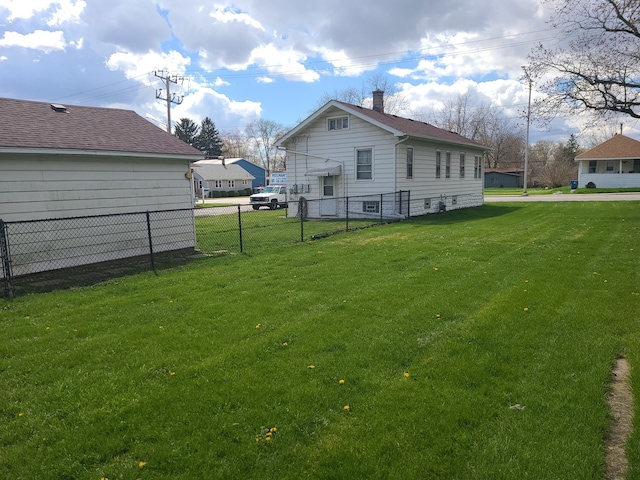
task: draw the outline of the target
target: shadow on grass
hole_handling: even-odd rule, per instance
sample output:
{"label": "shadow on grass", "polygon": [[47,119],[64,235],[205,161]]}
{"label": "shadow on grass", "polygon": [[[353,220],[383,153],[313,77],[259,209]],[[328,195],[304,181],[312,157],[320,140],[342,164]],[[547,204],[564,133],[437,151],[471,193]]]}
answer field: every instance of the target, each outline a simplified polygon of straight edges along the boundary
{"label": "shadow on grass", "polygon": [[436,214],[431,214],[418,217],[413,217],[409,220],[416,223],[423,223],[433,225],[439,225],[454,224],[466,221],[481,220],[494,217],[498,217],[512,213],[522,208],[525,208],[525,205],[486,204],[478,207],[458,209]]}
{"label": "shadow on grass", "polygon": [[[73,288],[91,286],[105,281],[136,274],[152,270],[149,256],[145,255],[68,268],[53,270],[18,276],[12,278],[13,296],[17,297],[37,293],[42,293]],[[206,257],[190,248],[176,251],[157,253],[154,258],[156,274],[160,271],[184,265],[198,258]],[[0,286],[3,286],[4,279],[0,279]]]}

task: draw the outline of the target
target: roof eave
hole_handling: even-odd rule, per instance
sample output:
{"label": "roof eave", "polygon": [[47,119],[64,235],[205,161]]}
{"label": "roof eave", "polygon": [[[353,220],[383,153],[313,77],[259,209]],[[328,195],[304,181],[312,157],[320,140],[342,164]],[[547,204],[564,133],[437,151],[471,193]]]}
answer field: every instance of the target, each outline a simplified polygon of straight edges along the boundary
{"label": "roof eave", "polygon": [[0,147],[0,154],[22,154],[45,155],[62,155],[85,156],[98,156],[121,157],[154,158],[163,158],[181,160],[196,161],[202,159],[203,155],[194,155],[188,154],[141,152],[114,151],[92,150],[68,149],[34,148],[12,147]]}

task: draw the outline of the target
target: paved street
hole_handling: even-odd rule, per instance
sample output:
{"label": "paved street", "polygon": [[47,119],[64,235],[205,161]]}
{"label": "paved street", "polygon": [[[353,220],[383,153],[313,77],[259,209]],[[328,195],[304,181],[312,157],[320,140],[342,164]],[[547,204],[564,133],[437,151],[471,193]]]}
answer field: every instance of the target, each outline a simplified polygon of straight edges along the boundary
{"label": "paved street", "polygon": [[623,193],[610,193],[588,194],[563,194],[531,195],[526,196],[518,195],[497,195],[495,196],[485,195],[485,203],[504,202],[545,202],[568,201],[640,201],[640,192],[627,192]]}

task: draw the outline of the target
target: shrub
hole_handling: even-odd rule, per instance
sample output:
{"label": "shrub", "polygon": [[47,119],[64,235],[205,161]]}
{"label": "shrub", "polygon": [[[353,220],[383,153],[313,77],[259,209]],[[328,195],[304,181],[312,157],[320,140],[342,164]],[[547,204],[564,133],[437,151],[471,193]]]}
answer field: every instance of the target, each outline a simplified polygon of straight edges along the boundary
{"label": "shrub", "polygon": [[243,195],[246,196],[248,196],[252,194],[253,193],[253,189],[251,188],[245,188],[243,191]]}
{"label": "shrub", "polygon": [[229,197],[228,192],[224,191],[222,191],[218,192],[220,193],[220,197]]}
{"label": "shrub", "polygon": [[596,187],[595,183],[591,182],[589,182],[586,184],[586,188],[591,189],[595,189]]}
{"label": "shrub", "polygon": [[221,196],[220,191],[212,191],[211,193],[210,191],[210,196],[213,198],[219,198]]}

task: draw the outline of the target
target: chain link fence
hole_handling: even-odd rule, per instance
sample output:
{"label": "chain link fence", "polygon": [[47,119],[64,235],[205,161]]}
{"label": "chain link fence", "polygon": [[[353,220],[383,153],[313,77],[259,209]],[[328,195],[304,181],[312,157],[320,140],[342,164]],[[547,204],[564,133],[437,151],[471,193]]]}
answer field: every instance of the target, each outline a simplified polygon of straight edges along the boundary
{"label": "chain link fence", "polygon": [[171,264],[172,260],[198,255],[222,255],[232,253],[254,253],[323,237],[338,233],[405,219],[413,215],[443,210],[443,199],[411,199],[409,191],[385,194],[312,200],[289,201],[287,208],[254,210],[250,205],[214,206],[200,208],[11,222],[0,221],[0,278],[4,283],[4,295],[10,298],[17,294],[30,291],[29,287],[38,284],[51,285],[49,289],[61,288],[52,279],[62,279],[64,285],[74,285],[76,280],[88,278],[89,283],[108,278],[110,273],[120,275],[125,267],[156,270],[156,264],[161,260]]}

